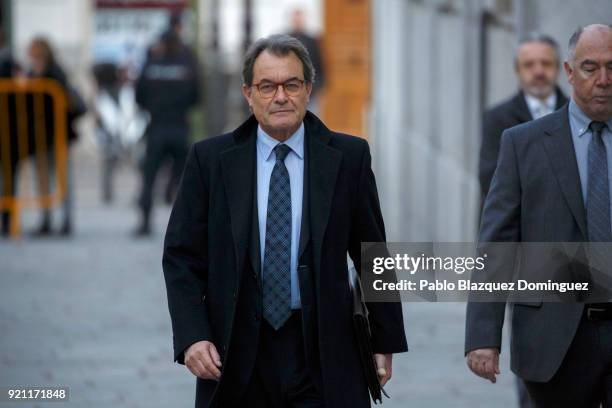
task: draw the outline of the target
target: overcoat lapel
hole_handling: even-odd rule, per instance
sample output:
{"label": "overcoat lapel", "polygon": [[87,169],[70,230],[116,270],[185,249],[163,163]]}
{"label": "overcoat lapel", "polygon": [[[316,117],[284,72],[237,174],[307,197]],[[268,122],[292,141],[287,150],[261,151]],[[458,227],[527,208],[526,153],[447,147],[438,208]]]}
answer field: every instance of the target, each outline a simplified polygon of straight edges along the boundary
{"label": "overcoat lapel", "polygon": [[244,266],[246,253],[251,238],[254,197],[255,193],[256,159],[256,120],[252,117],[234,131],[234,145],[221,153],[221,159],[222,177],[230,212],[231,228],[233,237],[236,260],[237,283],[239,282],[240,274]]}
{"label": "overcoat lapel", "polygon": [[[308,201],[310,217],[310,232],[313,249],[315,280],[316,288],[319,284],[322,258],[322,248],[323,240],[328,223],[338,174],[343,155],[340,151],[329,146],[330,132],[314,115],[308,113],[305,122],[306,138],[309,157],[307,178],[309,187]],[[321,292],[316,289],[317,298]]]}

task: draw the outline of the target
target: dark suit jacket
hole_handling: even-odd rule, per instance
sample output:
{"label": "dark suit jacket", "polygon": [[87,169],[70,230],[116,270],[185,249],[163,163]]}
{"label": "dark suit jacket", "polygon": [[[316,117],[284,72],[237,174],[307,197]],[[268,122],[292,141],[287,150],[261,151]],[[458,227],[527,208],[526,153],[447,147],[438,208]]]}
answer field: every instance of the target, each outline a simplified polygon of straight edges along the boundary
{"label": "dark suit jacket", "polygon": [[[485,200],[480,231],[481,244],[489,242],[587,242],[585,211],[566,104],[564,108],[542,118],[506,130],[502,137],[499,162],[492,181],[491,189]],[[550,380],[561,364],[578,327],[584,306],[579,303],[564,303],[528,302],[515,304],[512,311],[511,369],[524,380],[543,382]],[[501,347],[502,328],[504,319],[505,303],[479,303],[470,302],[467,307],[465,352],[484,347]],[[584,259],[577,255],[550,260],[552,266],[568,276],[583,275]]]}
{"label": "dark suit jacket", "polygon": [[[256,119],[252,116],[234,132],[197,143],[191,149],[166,234],[163,263],[174,336],[175,359],[182,364],[184,350],[193,343],[202,340],[212,341],[220,351],[223,363],[223,373],[219,383],[198,379],[196,397],[198,407],[231,406],[249,381],[254,363],[262,312],[258,230],[256,207]],[[374,177],[371,170],[369,149],[366,140],[329,131],[312,113],[307,113],[305,120],[305,185],[298,271],[300,282],[304,336],[307,362],[320,377],[314,380],[322,384],[326,407],[366,407],[370,405],[352,326],[351,296],[348,285],[346,251],[359,267],[361,241],[385,241],[385,236]],[[400,303],[371,303],[372,345],[376,353],[395,353],[407,350]]]}
{"label": "dark suit jacket", "polygon": [[[481,196],[483,200],[488,192],[493,174],[497,164],[501,136],[504,130],[519,124],[534,120],[526,103],[523,91],[519,91],[511,98],[488,110],[483,114],[482,129],[482,141],[480,150],[479,173],[479,178],[481,190]],[[556,109],[560,108],[568,102],[567,98],[558,87],[556,91],[557,96]]]}

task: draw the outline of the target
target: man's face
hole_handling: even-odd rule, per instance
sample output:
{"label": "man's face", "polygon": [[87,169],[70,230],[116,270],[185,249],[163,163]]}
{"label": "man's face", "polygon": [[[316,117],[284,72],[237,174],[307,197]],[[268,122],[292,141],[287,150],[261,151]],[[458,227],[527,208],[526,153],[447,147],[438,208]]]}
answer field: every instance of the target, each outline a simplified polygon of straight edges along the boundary
{"label": "man's face", "polygon": [[521,45],[518,51],[517,56],[515,70],[520,83],[521,89],[526,93],[540,99],[544,99],[551,95],[554,91],[559,71],[558,66],[558,57],[554,49],[548,44],[541,42],[528,42]]}
{"label": "man's face", "polygon": [[575,48],[574,58],[564,64],[568,79],[573,88],[573,99],[588,117],[593,120],[606,121],[612,118],[612,29],[599,26],[591,26],[585,28]]}
{"label": "man's face", "polygon": [[256,85],[265,84],[280,84],[292,80],[304,81],[304,77],[302,64],[298,57],[292,52],[285,56],[277,56],[265,50],[256,58],[253,70],[253,86],[243,85],[243,93],[262,129],[268,134],[278,140],[283,141],[290,137],[299,127],[302,122],[306,112],[306,108],[312,88],[312,84],[304,83],[298,93],[292,96],[288,95],[283,86],[277,86],[275,95],[271,97],[262,96]]}

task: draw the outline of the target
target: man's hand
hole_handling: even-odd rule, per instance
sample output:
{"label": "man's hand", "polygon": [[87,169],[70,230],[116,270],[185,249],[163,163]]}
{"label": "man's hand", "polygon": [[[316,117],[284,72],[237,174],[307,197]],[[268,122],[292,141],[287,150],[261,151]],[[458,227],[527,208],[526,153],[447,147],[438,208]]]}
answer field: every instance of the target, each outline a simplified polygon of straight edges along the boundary
{"label": "man's hand", "polygon": [[193,344],[186,350],[184,359],[186,367],[196,376],[203,379],[214,380],[219,380],[221,374],[220,370],[221,366],[221,359],[214,344],[208,341],[200,341]]}
{"label": "man's hand", "polygon": [[376,363],[377,372],[381,386],[383,386],[391,379],[392,373],[392,354],[374,354],[375,363]]}
{"label": "man's hand", "polygon": [[496,383],[496,375],[500,375],[499,364],[499,349],[495,348],[484,348],[480,349],[476,349],[469,352],[466,357],[466,361],[468,366],[472,372],[481,377],[489,380],[493,383]]}

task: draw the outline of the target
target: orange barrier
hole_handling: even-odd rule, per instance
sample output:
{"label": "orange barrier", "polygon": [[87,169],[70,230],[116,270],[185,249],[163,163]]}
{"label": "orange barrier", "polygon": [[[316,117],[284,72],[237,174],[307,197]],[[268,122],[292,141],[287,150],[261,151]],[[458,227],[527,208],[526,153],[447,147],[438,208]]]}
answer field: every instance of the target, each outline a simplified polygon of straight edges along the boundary
{"label": "orange barrier", "polygon": [[[20,213],[23,208],[51,208],[61,203],[65,195],[67,186],[67,107],[66,92],[57,81],[49,79],[2,79],[0,83],[0,182],[3,186],[0,190],[0,211],[8,211],[10,220],[10,235],[14,238],[20,236]],[[17,183],[16,171],[22,163],[31,158],[35,161],[37,174],[40,185],[37,193],[19,192],[13,182]],[[45,97],[51,101],[53,120],[52,135],[48,135],[45,101]],[[49,163],[48,155],[52,150],[55,168],[54,187],[48,184]]]}

